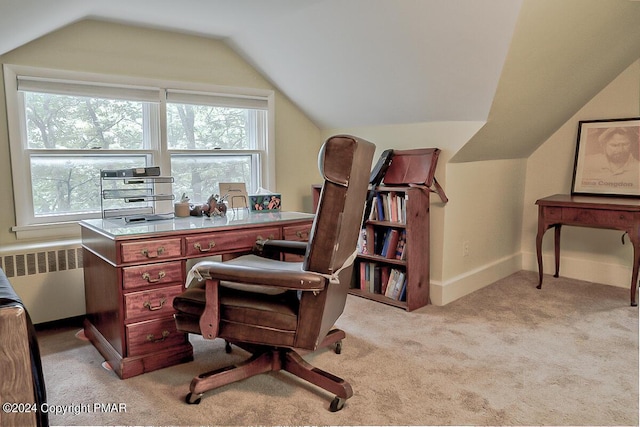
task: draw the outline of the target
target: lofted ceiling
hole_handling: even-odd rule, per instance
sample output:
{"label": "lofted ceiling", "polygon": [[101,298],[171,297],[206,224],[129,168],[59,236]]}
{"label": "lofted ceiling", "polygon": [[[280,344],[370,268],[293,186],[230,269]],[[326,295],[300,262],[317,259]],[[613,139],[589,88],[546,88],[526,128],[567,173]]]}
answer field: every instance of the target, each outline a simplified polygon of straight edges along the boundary
{"label": "lofted ceiling", "polygon": [[[223,39],[305,112],[320,128],[341,128],[393,124],[447,121],[487,121],[487,125],[453,157],[457,161],[527,157],[549,135],[640,55],[640,1],[629,0],[180,0],[0,0],[0,55],[69,24],[87,18],[100,19]],[[535,113],[542,113],[535,122],[530,119]],[[533,130],[526,129],[534,123],[538,126]]]}

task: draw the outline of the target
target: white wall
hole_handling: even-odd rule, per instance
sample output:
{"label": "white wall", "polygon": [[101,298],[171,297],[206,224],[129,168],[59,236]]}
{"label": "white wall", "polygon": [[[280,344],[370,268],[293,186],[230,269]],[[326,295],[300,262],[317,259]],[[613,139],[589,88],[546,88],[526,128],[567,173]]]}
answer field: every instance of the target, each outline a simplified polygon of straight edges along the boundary
{"label": "white wall", "polygon": [[[640,117],[640,60],[637,60],[581,109],[531,155],[527,162],[527,168],[522,225],[523,229],[522,249],[524,269],[537,271],[535,240],[537,229],[537,211],[536,200],[557,193],[570,193],[572,180],[578,125],[579,120]],[[628,288],[630,284],[633,248],[627,238],[625,246],[621,244],[622,233],[617,231],[575,227],[562,227],[560,276],[590,281]],[[547,231],[543,243],[543,260],[545,273],[554,273],[553,245],[553,231]]]}

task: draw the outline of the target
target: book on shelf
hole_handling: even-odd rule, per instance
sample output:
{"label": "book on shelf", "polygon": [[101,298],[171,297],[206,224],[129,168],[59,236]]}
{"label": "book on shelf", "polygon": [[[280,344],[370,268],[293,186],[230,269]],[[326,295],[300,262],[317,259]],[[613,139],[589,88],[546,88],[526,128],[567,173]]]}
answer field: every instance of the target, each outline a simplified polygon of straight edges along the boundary
{"label": "book on shelf", "polygon": [[402,301],[406,301],[406,293],[407,283],[408,281],[406,275],[405,276],[403,283],[398,300]]}
{"label": "book on shelf", "polygon": [[378,262],[363,262],[359,263],[357,287],[362,291],[386,296],[390,298],[398,300],[401,294],[403,285],[406,286],[405,281],[406,274],[402,271],[387,265],[376,263]]}
{"label": "book on shelf", "polygon": [[387,285],[385,296],[395,300],[399,300],[400,295],[405,279],[405,273],[397,269],[393,269],[390,275],[389,283]]}
{"label": "book on shelf", "polygon": [[391,259],[395,258],[398,242],[399,242],[400,230],[394,228],[388,230],[385,236],[385,240],[382,251],[381,251],[380,255],[386,258]]}
{"label": "book on shelf", "polygon": [[384,221],[402,223],[406,223],[406,201],[407,195],[404,193],[399,193],[395,191],[391,191],[387,192],[379,192],[376,194],[374,202],[368,218],[370,220]]}
{"label": "book on shelf", "polygon": [[406,245],[406,230],[389,227],[384,228],[376,227],[371,224],[367,224],[361,229],[358,240],[357,247],[357,253],[361,255],[374,255],[381,256],[388,259],[402,259],[405,243]]}
{"label": "book on shelf", "polygon": [[391,192],[387,194],[389,217],[389,218],[391,222],[398,222],[398,207],[397,209],[398,203],[397,196],[396,192]]}
{"label": "book on shelf", "polygon": [[357,245],[357,253],[366,255],[369,254],[369,251],[367,243],[367,232],[366,227],[365,227],[361,229]]}
{"label": "book on shelf", "polygon": [[381,266],[381,285],[380,294],[385,294],[389,279],[390,275],[390,270],[392,269],[388,266]]}
{"label": "book on shelf", "polygon": [[400,260],[406,260],[406,229],[402,229],[399,235],[395,251],[395,259]]}

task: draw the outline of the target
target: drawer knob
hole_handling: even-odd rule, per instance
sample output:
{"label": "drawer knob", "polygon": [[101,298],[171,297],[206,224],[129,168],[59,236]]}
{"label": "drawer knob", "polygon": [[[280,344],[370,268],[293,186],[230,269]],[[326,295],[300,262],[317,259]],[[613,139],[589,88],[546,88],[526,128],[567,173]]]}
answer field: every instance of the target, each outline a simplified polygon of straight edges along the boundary
{"label": "drawer knob", "polygon": [[143,307],[148,309],[150,311],[156,311],[161,309],[166,302],[166,298],[162,298],[159,303],[158,305],[154,306],[153,307],[150,301],[146,301],[143,303]]}
{"label": "drawer knob", "polygon": [[208,247],[209,248],[202,248],[201,244],[198,242],[194,243],[194,248],[201,252],[207,252],[214,248],[215,246],[215,241],[210,241]]}
{"label": "drawer knob", "polygon": [[308,239],[309,233],[308,231],[297,231],[296,234],[297,237],[300,238]]}
{"label": "drawer knob", "polygon": [[159,282],[162,278],[164,278],[166,274],[165,271],[162,270],[158,272],[158,278],[151,278],[151,275],[147,272],[146,272],[142,274],[142,278],[148,282],[149,283],[155,283]]}
{"label": "drawer knob", "polygon": [[146,340],[149,342],[161,342],[165,340],[165,339],[169,337],[170,333],[168,330],[164,330],[162,333],[161,337],[157,338],[156,339],[154,334],[149,334],[146,336]]}
{"label": "drawer knob", "polygon": [[149,249],[142,249],[141,251],[142,255],[148,258],[155,258],[161,255],[162,255],[165,250],[164,247],[158,247],[155,252],[151,251],[147,250]]}
{"label": "drawer knob", "polygon": [[[265,239],[260,235],[258,235],[256,239],[257,243],[259,241],[264,241]],[[265,240],[274,240],[275,238],[276,237],[272,234]]]}

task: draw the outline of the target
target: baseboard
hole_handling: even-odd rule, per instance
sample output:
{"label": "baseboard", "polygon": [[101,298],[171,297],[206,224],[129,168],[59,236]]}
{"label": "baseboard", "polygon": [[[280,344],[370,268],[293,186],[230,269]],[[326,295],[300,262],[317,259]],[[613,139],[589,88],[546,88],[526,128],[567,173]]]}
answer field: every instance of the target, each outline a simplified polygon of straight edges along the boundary
{"label": "baseboard", "polygon": [[36,331],[42,331],[73,328],[83,329],[83,322],[86,316],[82,315],[80,316],[76,316],[45,322],[34,324]]}
{"label": "baseboard", "polygon": [[494,262],[452,278],[443,282],[431,281],[430,286],[430,298],[433,305],[442,306],[454,301],[459,298],[476,291],[490,284],[522,269],[522,255],[518,253],[498,260]]}
{"label": "baseboard", "polygon": [[[561,252],[560,257],[560,270],[559,275],[564,277],[625,288],[629,288],[631,281],[631,265],[614,264],[580,258],[572,257]],[[522,268],[526,270],[538,272],[537,258],[535,252],[522,252]],[[555,274],[555,258],[552,252],[551,254],[543,254],[543,263],[544,273],[550,275]]]}

